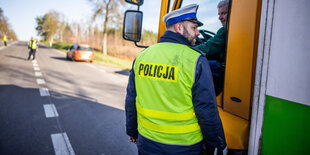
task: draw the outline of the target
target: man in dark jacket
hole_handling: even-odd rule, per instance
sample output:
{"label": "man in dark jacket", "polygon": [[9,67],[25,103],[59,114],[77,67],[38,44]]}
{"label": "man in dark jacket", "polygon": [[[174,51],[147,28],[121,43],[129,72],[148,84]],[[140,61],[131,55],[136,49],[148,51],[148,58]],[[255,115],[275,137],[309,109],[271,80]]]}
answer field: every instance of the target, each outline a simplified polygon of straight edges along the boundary
{"label": "man in dark jacket", "polygon": [[209,39],[205,43],[195,46],[194,48],[198,49],[204,53],[205,53],[207,58],[208,58],[211,69],[212,70],[213,78],[215,86],[215,90],[217,95],[222,91],[223,87],[223,83],[224,77],[223,78],[225,61],[226,54],[225,49],[226,51],[226,39],[227,33],[226,26],[227,14],[229,2],[228,0],[223,0],[218,3],[218,11],[219,19],[223,27],[221,27],[213,37]]}
{"label": "man in dark jacket", "polygon": [[218,11],[219,19],[223,27],[220,28],[217,32],[214,37],[210,38],[208,41],[203,44],[202,44],[195,46],[195,48],[200,50],[205,53],[209,61],[210,60],[217,60],[221,62],[223,62],[225,58],[225,41],[227,33],[226,28],[226,21],[227,17],[228,5],[229,4],[228,0],[224,0],[220,1],[217,7],[218,7]]}
{"label": "man in dark jacket", "polygon": [[207,59],[199,52],[189,47],[194,44],[199,33],[197,27],[203,24],[196,19],[196,12],[199,7],[195,3],[170,12],[163,17],[166,24],[167,30],[158,43],[142,51],[135,59],[129,78],[125,107],[126,117],[126,132],[129,136],[130,142],[137,143],[139,154],[145,155],[176,154],[197,155],[202,153],[202,147],[203,141],[218,154],[226,154],[227,150],[225,138],[221,120],[219,116],[210,68]]}

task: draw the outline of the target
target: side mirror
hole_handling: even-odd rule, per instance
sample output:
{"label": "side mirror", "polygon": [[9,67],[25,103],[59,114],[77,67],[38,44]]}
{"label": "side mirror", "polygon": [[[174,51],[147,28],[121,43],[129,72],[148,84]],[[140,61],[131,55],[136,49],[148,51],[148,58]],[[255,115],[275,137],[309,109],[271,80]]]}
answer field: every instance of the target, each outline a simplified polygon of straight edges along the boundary
{"label": "side mirror", "polygon": [[123,38],[126,40],[137,42],[138,42],[141,40],[142,22],[143,13],[140,11],[131,10],[127,10],[125,13],[125,15],[123,24]]}
{"label": "side mirror", "polygon": [[142,0],[125,0],[126,2],[132,4],[140,6],[142,5],[144,1]]}

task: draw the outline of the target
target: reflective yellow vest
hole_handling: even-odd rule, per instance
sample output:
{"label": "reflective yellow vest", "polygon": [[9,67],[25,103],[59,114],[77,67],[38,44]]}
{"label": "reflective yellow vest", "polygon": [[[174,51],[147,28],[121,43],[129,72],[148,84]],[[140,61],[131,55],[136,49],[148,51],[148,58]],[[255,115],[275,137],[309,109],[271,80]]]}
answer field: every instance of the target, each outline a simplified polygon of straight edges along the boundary
{"label": "reflective yellow vest", "polygon": [[7,39],[7,36],[4,36],[3,38],[3,42],[4,40],[6,43]]}
{"label": "reflective yellow vest", "polygon": [[34,41],[30,40],[29,44],[29,48],[36,49],[37,48],[37,44],[36,40],[32,40]]}
{"label": "reflective yellow vest", "polygon": [[196,62],[200,54],[192,49],[185,45],[172,43],[158,43],[146,49],[137,56],[134,66],[135,78],[135,83],[137,95],[136,100],[136,105],[138,121],[138,130],[140,134],[148,138],[161,143],[184,145],[191,145],[202,140],[202,135],[198,121],[195,115],[192,99],[192,92],[191,90],[194,82],[194,78]]}

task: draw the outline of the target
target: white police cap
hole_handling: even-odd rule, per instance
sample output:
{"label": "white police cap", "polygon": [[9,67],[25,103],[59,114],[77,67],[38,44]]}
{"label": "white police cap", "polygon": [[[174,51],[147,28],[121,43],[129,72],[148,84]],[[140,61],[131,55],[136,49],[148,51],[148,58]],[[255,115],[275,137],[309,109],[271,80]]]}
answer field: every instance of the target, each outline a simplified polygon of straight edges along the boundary
{"label": "white police cap", "polygon": [[186,6],[185,6],[176,10],[170,12],[166,14],[163,18],[163,20],[166,24],[166,26],[168,26],[175,23],[182,21],[190,21],[198,24],[198,26],[202,26],[204,24],[197,20],[196,14],[199,6],[196,4],[191,4]]}

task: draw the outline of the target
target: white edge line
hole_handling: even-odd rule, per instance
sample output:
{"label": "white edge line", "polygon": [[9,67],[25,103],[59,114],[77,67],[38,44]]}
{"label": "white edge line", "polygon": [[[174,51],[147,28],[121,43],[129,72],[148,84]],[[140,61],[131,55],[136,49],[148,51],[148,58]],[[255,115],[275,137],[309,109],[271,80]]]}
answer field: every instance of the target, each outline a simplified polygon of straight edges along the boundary
{"label": "white edge line", "polygon": [[86,64],[90,67],[95,69],[97,68],[93,65],[89,64]]}

